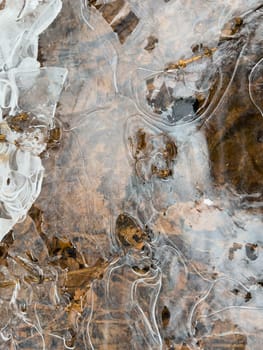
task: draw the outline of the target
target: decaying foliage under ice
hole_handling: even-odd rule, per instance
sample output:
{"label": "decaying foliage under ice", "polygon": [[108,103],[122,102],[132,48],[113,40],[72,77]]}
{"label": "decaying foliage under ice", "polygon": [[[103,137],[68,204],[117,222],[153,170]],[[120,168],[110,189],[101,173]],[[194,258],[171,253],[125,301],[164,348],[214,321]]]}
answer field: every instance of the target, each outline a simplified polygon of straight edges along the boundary
{"label": "decaying foliage under ice", "polygon": [[46,147],[47,132],[54,122],[55,107],[65,79],[66,70],[64,68],[46,67],[40,68],[40,64],[37,60],[39,35],[49,26],[61,9],[62,4],[60,0],[40,1],[24,1],[20,0],[12,1],[1,1],[0,16],[0,28],[1,32],[0,55],[0,152],[1,156],[0,169],[0,235],[1,239],[18,221],[24,220],[29,209],[40,193],[43,176],[43,167],[39,156]]}
{"label": "decaying foliage under ice", "polygon": [[263,274],[261,269],[263,257],[262,223],[263,179],[263,21],[263,3],[257,0],[161,0],[157,1],[123,0],[42,0],[0,0],[0,105],[1,109],[0,142],[0,297],[0,349],[130,349],[209,350],[218,349],[261,350],[263,325]]}

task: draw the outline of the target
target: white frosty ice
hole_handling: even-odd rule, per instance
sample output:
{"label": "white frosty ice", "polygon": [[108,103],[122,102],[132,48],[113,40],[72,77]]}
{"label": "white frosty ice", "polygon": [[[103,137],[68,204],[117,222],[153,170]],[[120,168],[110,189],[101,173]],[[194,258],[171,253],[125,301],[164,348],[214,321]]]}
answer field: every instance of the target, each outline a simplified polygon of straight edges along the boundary
{"label": "white frosty ice", "polygon": [[[0,134],[1,138],[0,149],[0,240],[12,228],[15,223],[24,219],[27,212],[40,193],[44,170],[39,155],[45,148],[45,138],[48,128],[52,126],[56,106],[66,75],[66,70],[62,68],[41,68],[37,59],[39,34],[45,30],[56,17],[60,11],[62,6],[61,0],[7,0],[4,7],[0,12],[0,29],[1,33],[0,50]],[[30,126],[30,130],[15,130],[10,128],[6,120],[6,115],[9,119],[21,112],[31,113],[34,117],[34,125]]]}

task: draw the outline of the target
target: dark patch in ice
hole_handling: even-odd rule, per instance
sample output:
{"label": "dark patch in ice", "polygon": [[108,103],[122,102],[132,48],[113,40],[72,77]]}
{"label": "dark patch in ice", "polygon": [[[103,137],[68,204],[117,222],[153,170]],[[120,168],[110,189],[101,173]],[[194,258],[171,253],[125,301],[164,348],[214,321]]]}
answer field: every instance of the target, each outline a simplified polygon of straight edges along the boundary
{"label": "dark patch in ice", "polygon": [[249,259],[253,261],[257,259],[258,258],[258,254],[257,250],[258,246],[257,244],[247,243],[245,246],[246,254]]}
{"label": "dark patch in ice", "polygon": [[117,33],[120,43],[123,44],[126,40],[129,35],[133,32],[139,22],[139,19],[131,10],[126,16],[118,20],[112,24],[112,28],[115,33]]}
{"label": "dark patch in ice", "polygon": [[145,45],[144,49],[149,52],[153,51],[156,46],[156,45],[158,42],[158,38],[152,35],[151,35],[147,38],[147,42],[148,40],[146,47]]}

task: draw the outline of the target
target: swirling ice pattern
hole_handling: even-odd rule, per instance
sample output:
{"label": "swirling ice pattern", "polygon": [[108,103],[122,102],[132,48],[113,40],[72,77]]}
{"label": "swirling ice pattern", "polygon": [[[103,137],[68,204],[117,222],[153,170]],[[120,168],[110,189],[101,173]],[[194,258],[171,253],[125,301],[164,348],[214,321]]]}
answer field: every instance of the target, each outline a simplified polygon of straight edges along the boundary
{"label": "swirling ice pattern", "polygon": [[[260,336],[254,334],[262,332],[262,244],[259,239],[262,228],[261,216],[237,207],[235,195],[230,198],[228,189],[215,190],[211,177],[208,145],[202,128],[216,119],[232,88],[249,45],[256,22],[259,27],[260,1],[221,1],[148,1],[80,1],[77,6],[65,0],[61,16],[51,29],[49,45],[44,53],[46,61],[65,66],[70,70],[67,85],[60,99],[60,121],[63,131],[62,144],[46,162],[47,181],[38,204],[32,207],[22,229],[25,237],[32,240],[32,248],[24,254],[24,248],[16,246],[9,251],[8,266],[1,266],[1,273],[8,278],[0,282],[8,295],[1,294],[3,315],[0,332],[4,347],[48,349],[195,349],[232,348],[261,350]],[[33,146],[29,139],[38,129],[21,140],[22,134],[3,123],[8,132],[6,138],[14,141],[19,139],[23,149],[16,150],[16,146],[5,141],[1,144],[4,155],[8,155],[1,187],[5,216],[23,204],[24,214],[38,195],[40,188],[35,170],[43,171],[38,153],[45,148],[45,139]],[[250,70],[248,93],[253,104],[261,114],[261,60]],[[2,104],[8,100],[11,110],[20,98],[13,74],[3,80]],[[55,80],[51,106],[46,99],[42,111],[38,105],[32,108],[33,117],[41,114],[40,130],[45,129],[47,115],[43,115],[47,107],[54,107],[61,85]],[[19,17],[36,8],[34,3],[27,2]],[[34,163],[28,171],[21,170],[19,161],[27,157],[26,164]],[[46,72],[37,89],[55,74]],[[150,34],[158,36],[153,48],[149,43]],[[23,104],[27,103],[30,93],[24,93]],[[7,240],[2,249],[10,248]],[[44,95],[51,91],[44,89]]]}
{"label": "swirling ice pattern", "polygon": [[[56,84],[61,86],[65,77],[65,70],[58,70],[59,76],[53,69],[53,78],[48,78],[48,70],[41,70],[37,60],[38,48],[38,36],[54,20],[61,8],[61,0],[53,0],[48,2],[36,1],[3,1],[0,13],[0,28],[2,33],[0,47],[0,102],[1,142],[0,180],[2,185],[0,192],[1,203],[0,224],[0,238],[4,237],[17,222],[24,219],[29,209],[40,193],[44,170],[39,156],[45,148],[47,129],[52,126],[55,106],[62,87],[56,88]],[[35,124],[38,123],[38,127],[28,125],[29,130],[16,130],[16,126],[10,129],[6,121],[9,114],[9,124],[13,124],[12,117],[18,119],[21,113],[21,121],[27,118],[27,113],[35,112]],[[49,91],[45,91],[43,78],[46,74],[49,86]],[[42,91],[49,103],[45,104],[38,96]],[[30,99],[27,97],[30,90]],[[38,91],[33,90],[38,87]]]}

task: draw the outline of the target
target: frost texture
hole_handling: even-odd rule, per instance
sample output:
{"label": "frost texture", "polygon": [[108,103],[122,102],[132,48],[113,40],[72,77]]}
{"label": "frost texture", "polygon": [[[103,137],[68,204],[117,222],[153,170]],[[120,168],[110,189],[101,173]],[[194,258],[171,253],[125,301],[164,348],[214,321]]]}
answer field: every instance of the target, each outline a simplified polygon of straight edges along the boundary
{"label": "frost texture", "polygon": [[[7,137],[19,136],[20,149],[37,157],[46,141],[31,143],[31,137],[45,135],[45,125],[52,123],[52,136],[48,141],[48,150],[41,155],[45,171],[41,193],[22,222],[18,223],[2,241],[0,247],[0,349],[31,349],[190,350],[212,350],[217,349],[262,350],[263,313],[262,172],[263,119],[262,114],[262,1],[224,0],[144,0],[64,0],[62,9],[55,21],[42,33],[39,44],[41,64],[46,67],[62,66],[68,69],[67,81],[60,97],[55,122],[50,118],[61,86],[59,77],[62,71],[51,68],[41,68],[39,74],[18,74],[16,80],[19,91],[20,114],[2,115]],[[21,131],[29,123],[30,135]]]}
{"label": "frost texture", "polygon": [[[59,68],[41,68],[37,59],[39,34],[45,30],[55,18],[61,9],[62,4],[60,0],[46,1],[25,0],[7,0],[2,3],[0,14],[0,29],[1,33],[0,52],[0,111],[1,147],[0,180],[1,184],[0,195],[1,210],[0,215],[0,235],[1,239],[12,227],[15,223],[25,218],[26,213],[40,193],[44,170],[39,156],[46,146],[46,137],[48,129],[52,126],[56,104],[62,88],[66,73],[65,69]],[[33,115],[33,125],[28,124],[26,129],[22,130],[14,124],[20,121],[22,122],[29,118],[28,114]]]}

